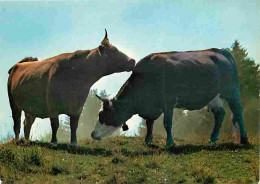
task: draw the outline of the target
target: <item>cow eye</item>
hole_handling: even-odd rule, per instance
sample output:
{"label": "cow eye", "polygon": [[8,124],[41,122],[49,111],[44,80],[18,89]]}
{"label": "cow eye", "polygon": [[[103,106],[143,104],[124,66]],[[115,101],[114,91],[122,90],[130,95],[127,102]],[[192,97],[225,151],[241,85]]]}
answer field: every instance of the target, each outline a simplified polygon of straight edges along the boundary
{"label": "cow eye", "polygon": [[102,125],[104,122],[104,118],[105,120],[103,112],[100,112],[99,116],[99,120]]}

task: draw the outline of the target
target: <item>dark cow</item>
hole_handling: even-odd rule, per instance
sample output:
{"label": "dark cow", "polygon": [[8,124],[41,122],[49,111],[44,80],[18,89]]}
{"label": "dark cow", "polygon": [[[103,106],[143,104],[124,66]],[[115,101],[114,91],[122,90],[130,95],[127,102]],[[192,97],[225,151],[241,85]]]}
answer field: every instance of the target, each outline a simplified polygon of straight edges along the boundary
{"label": "dark cow", "polygon": [[94,131],[92,133],[92,138],[99,140],[111,134],[135,114],[137,114],[146,120],[147,130],[147,135],[145,140],[147,144],[152,144],[152,138],[153,122],[164,112],[164,124],[167,134],[167,146],[171,146],[174,144],[172,136],[172,120],[174,108],[181,108],[189,110],[193,110],[200,109],[208,105],[215,117],[215,126],[210,138],[211,143],[218,140],[219,131],[225,114],[221,98],[226,99],[233,114],[233,124],[237,122],[240,128],[241,141],[242,145],[248,143],[243,121],[242,108],[239,102],[239,95],[237,73],[235,62],[230,53],[224,49],[212,49],[207,49],[209,50],[181,52],[168,52],[151,54],[142,59],[134,68],[133,73],[127,81],[122,87],[114,99],[111,100],[98,97],[103,101],[103,105],[99,114],[99,118]]}
{"label": "dark cow", "polygon": [[84,103],[88,95],[91,86],[102,77],[117,72],[131,71],[134,68],[135,60],[129,57],[110,44],[106,33],[106,34],[100,46],[91,50],[81,50],[71,53],[66,53],[44,60],[30,62],[38,59],[34,58],[26,58],[12,67],[9,71],[8,88],[8,94],[14,122],[14,127],[15,137],[17,141],[19,140],[21,113],[22,109],[25,113],[24,130],[26,143],[29,138],[30,130],[33,123],[36,117],[43,118],[50,118],[52,130],[52,139],[50,143],[57,144],[56,134],[59,126],[58,114],[66,114],[70,116],[71,136],[71,145],[77,146],[76,132],[78,125],[78,121],[82,111]]}

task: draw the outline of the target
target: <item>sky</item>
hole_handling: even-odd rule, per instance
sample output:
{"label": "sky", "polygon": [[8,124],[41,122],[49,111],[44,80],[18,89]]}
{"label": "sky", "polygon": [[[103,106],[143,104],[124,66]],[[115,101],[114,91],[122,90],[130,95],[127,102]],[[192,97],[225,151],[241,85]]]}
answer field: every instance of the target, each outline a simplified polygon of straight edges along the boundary
{"label": "sky", "polygon": [[[24,57],[31,56],[41,59],[47,58],[67,52],[73,52],[77,50],[92,49],[98,47],[104,36],[104,29],[107,29],[110,42],[129,56],[138,60],[151,53],[167,51],[177,51],[196,50],[212,48],[229,48],[235,40],[239,40],[242,46],[246,48],[251,58],[255,59],[256,63],[260,64],[260,0],[231,0],[227,1],[187,0],[173,1],[131,0],[102,0],[92,1],[30,1],[16,2],[12,1],[4,2],[0,1],[0,124],[0,139],[6,137],[8,133],[13,136],[11,112],[8,99],[6,86],[8,75],[7,70]],[[130,71],[103,77],[91,88],[104,89],[113,97],[130,75]],[[51,131],[49,121],[37,119],[33,126],[33,136],[36,140],[47,131]],[[140,119],[136,116],[128,122],[130,128],[129,135],[135,133]]]}

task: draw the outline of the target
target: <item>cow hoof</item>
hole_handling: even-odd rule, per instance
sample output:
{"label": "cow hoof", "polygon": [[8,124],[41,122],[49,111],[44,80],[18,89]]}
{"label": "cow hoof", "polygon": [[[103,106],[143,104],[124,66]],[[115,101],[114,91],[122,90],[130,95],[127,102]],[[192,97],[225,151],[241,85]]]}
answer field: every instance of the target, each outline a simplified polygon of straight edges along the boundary
{"label": "cow hoof", "polygon": [[144,144],[145,146],[149,146],[153,145],[153,141],[147,141],[146,143],[146,140]]}
{"label": "cow hoof", "polygon": [[212,141],[214,140],[209,140],[208,144],[209,143],[211,145],[216,145],[217,141],[218,140]]}
{"label": "cow hoof", "polygon": [[153,137],[151,136],[147,137],[145,139],[145,146],[149,146],[153,144]]}
{"label": "cow hoof", "polygon": [[170,140],[166,142],[166,146],[165,147],[166,149],[170,149],[175,145],[173,140]]}
{"label": "cow hoof", "polygon": [[24,144],[24,146],[29,146],[29,140],[27,139],[25,139]]}
{"label": "cow hoof", "polygon": [[22,146],[29,146],[30,142],[28,141],[30,140],[22,139],[18,141],[17,140],[16,144]]}
{"label": "cow hoof", "polygon": [[14,139],[14,141],[16,145],[20,145],[21,143],[22,142],[18,139]]}
{"label": "cow hoof", "polygon": [[248,137],[246,136],[241,136],[240,139],[241,137],[240,143],[244,145],[249,145],[250,144],[248,140]]}
{"label": "cow hoof", "polygon": [[172,137],[168,137],[166,141],[166,149],[170,148],[174,146],[174,141]]}
{"label": "cow hoof", "polygon": [[78,144],[76,143],[71,143],[70,147],[71,145],[71,148],[77,148],[78,146]]}
{"label": "cow hoof", "polygon": [[52,147],[57,147],[58,143],[57,145],[57,142],[52,142],[50,143]]}
{"label": "cow hoof", "polygon": [[218,135],[211,135],[210,137],[209,144],[216,144],[216,143],[218,140]]}
{"label": "cow hoof", "polygon": [[77,153],[78,149],[78,147],[77,143],[72,143],[74,144],[70,144],[70,149],[72,152],[73,153]]}
{"label": "cow hoof", "polygon": [[167,143],[165,147],[166,150],[168,150],[174,147],[175,144],[173,143]]}

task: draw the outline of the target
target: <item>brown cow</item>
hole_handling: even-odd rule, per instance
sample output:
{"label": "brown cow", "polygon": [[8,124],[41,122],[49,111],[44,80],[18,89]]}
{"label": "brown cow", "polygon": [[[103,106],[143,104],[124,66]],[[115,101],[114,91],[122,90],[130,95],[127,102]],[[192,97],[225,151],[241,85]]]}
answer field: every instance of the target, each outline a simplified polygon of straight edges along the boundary
{"label": "brown cow", "polygon": [[43,118],[50,118],[52,131],[52,138],[51,143],[57,145],[57,140],[56,136],[59,125],[58,114],[66,114],[70,116],[71,136],[71,145],[76,147],[77,143],[76,132],[78,125],[78,121],[82,111],[84,103],[88,95],[90,87],[103,76],[118,72],[131,71],[135,64],[135,60],[129,57],[110,44],[106,34],[99,47],[91,50],[81,50],[71,53],[65,53],[51,58],[38,61],[34,61],[38,58],[26,58],[12,67],[9,71],[8,88],[8,93],[14,125],[15,138],[17,142],[19,139],[21,119],[21,115],[22,109],[25,113],[24,132],[26,144],[28,141],[31,127],[36,117]]}

